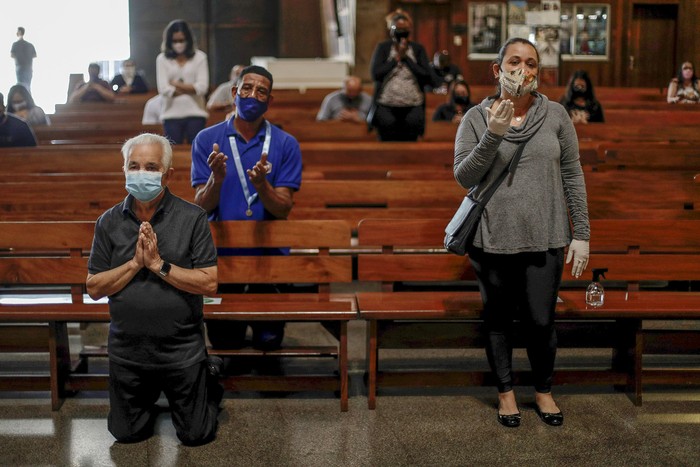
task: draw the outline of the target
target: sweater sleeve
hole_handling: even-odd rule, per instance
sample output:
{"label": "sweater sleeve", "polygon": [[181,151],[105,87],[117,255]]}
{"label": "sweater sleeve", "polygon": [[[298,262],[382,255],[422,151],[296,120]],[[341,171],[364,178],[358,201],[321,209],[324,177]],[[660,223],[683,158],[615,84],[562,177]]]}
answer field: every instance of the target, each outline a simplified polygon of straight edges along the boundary
{"label": "sweater sleeve", "polygon": [[561,174],[565,197],[567,205],[573,226],[573,238],[579,240],[590,240],[590,227],[587,204],[587,195],[583,171],[580,162],[578,140],[573,123],[563,115],[560,119],[562,123],[558,136],[561,149]]}
{"label": "sweater sleeve", "polygon": [[503,140],[503,136],[497,135],[487,130],[482,111],[478,105],[469,110],[459,125],[455,141],[454,176],[457,182],[463,187],[468,189],[479,184],[496,160],[497,150]]}

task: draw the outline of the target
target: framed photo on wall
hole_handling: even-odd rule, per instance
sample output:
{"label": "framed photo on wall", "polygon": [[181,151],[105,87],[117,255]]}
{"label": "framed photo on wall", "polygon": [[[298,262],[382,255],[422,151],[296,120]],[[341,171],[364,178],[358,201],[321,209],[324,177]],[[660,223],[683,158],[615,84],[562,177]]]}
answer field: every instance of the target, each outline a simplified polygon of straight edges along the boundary
{"label": "framed photo on wall", "polygon": [[496,58],[500,45],[505,41],[506,25],[506,3],[470,3],[469,8],[469,51],[468,55],[469,59],[481,59],[490,60]]}

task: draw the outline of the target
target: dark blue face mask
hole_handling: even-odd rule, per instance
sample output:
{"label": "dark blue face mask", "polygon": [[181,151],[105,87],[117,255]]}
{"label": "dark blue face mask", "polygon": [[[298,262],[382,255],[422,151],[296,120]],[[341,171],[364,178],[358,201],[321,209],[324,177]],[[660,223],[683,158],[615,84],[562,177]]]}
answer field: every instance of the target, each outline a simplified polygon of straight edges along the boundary
{"label": "dark blue face mask", "polygon": [[236,115],[244,120],[251,122],[256,120],[264,114],[267,110],[268,106],[268,102],[262,102],[253,97],[242,98],[237,92],[235,97]]}

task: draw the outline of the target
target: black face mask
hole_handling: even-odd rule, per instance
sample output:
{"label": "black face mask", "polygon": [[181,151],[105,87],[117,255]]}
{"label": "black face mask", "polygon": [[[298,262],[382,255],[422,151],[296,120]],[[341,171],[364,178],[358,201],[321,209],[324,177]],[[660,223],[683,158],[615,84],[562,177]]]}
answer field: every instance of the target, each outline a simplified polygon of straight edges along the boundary
{"label": "black face mask", "polygon": [[470,100],[469,96],[462,96],[454,95],[453,98],[454,103],[458,105],[465,105],[463,106],[469,105],[470,101]]}
{"label": "black face mask", "polygon": [[399,42],[403,39],[408,39],[409,35],[410,35],[410,31],[405,29],[396,29],[392,26],[392,37],[394,41]]}

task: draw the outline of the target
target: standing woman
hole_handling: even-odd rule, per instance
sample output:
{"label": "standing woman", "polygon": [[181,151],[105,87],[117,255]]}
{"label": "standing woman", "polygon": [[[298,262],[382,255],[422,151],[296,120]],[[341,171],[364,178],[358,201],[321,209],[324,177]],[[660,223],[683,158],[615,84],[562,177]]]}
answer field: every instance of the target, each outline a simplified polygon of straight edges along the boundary
{"label": "standing woman", "polygon": [[195,48],[195,42],[189,26],[184,20],[173,20],[164,30],[161,51],[156,60],[156,71],[158,92],[163,98],[162,117],[165,136],[169,138],[174,144],[191,143],[198,132],[205,127],[208,114],[205,109],[205,96],[209,88],[209,77],[207,55],[203,52]]}
{"label": "standing woman", "polygon": [[692,104],[700,102],[700,82],[694,70],[694,64],[688,61],[683,63],[676,77],[672,78],[669,84],[667,94],[667,99],[668,103],[677,103]]}
{"label": "standing woman", "polygon": [[388,16],[387,21],[391,38],[378,44],[373,53],[370,66],[375,85],[373,106],[368,117],[368,123],[376,128],[380,141],[416,141],[425,131],[425,98],[424,87],[431,83],[430,65],[424,47],[408,39],[412,29],[412,21],[409,15],[400,8]]}
{"label": "standing woman", "polygon": [[559,104],[536,92],[539,68],[539,55],[533,44],[523,38],[512,38],[502,46],[491,71],[499,83],[496,95],[487,98],[467,112],[458,129],[455,146],[454,176],[461,186],[470,189],[477,199],[489,188],[509,164],[519,146],[526,143],[514,172],[499,186],[485,207],[476,235],[468,250],[470,261],[475,270],[484,304],[484,317],[488,334],[486,350],[489,363],[497,381],[499,396],[498,421],[508,427],[519,427],[521,418],[513,389],[512,362],[514,318],[521,321],[535,387],[537,414],[546,423],[554,426],[563,424],[563,416],[551,394],[552,378],[557,345],[554,317],[567,246],[566,264],[573,260],[572,275],[578,279],[588,264],[590,230],[583,173],[579,159],[577,135],[566,110]]}

